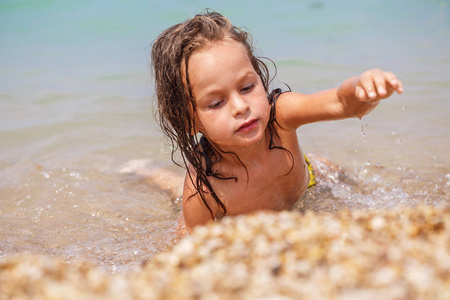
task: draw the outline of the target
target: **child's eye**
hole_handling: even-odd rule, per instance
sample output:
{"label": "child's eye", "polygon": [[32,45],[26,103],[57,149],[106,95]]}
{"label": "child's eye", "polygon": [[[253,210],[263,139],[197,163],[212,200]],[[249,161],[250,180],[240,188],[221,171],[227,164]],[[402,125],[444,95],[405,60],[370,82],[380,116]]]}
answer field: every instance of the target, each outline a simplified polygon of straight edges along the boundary
{"label": "child's eye", "polygon": [[241,92],[248,92],[252,90],[255,86],[253,83],[251,84],[250,84],[246,86],[242,89],[241,88]]}
{"label": "child's eye", "polygon": [[220,101],[215,101],[207,107],[209,108],[207,109],[214,109],[218,108],[222,105],[223,101],[224,100],[218,100]]}

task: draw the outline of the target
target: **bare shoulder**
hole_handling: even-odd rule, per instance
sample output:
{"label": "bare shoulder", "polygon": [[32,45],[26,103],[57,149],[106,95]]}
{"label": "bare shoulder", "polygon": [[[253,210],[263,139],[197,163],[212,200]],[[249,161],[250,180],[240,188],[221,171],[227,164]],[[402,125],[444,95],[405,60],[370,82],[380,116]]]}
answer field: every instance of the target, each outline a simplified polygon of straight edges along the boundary
{"label": "bare shoulder", "polygon": [[298,125],[298,116],[301,115],[303,104],[308,96],[300,93],[292,92],[283,92],[279,97],[276,104],[276,116],[278,124],[283,128],[288,130],[297,128],[301,125]]}
{"label": "bare shoulder", "polygon": [[197,225],[204,225],[209,221],[213,220],[213,216],[217,214],[219,208],[213,197],[210,195],[209,190],[203,188],[203,199],[197,189],[196,184],[196,173],[191,166],[189,168],[185,178],[183,192],[183,213],[187,229],[190,231]]}

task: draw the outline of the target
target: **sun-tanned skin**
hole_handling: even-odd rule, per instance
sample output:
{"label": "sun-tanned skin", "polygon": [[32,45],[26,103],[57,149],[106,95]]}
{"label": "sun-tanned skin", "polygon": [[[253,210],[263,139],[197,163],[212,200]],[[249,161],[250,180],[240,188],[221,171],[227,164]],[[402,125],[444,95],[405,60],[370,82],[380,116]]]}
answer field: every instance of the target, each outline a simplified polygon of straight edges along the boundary
{"label": "sun-tanned skin", "polygon": [[[209,180],[215,192],[227,209],[227,215],[240,215],[262,210],[279,211],[291,208],[305,192],[308,184],[309,175],[295,130],[302,125],[314,122],[364,116],[374,109],[380,100],[389,97],[393,92],[403,93],[403,86],[394,74],[376,69],[370,70],[357,77],[347,79],[340,87],[308,95],[291,92],[281,94],[276,103],[277,130],[279,137],[274,137],[274,144],[289,150],[269,149],[269,133],[267,127],[270,114],[270,108],[266,94],[260,78],[254,69],[244,48],[236,42],[224,40],[217,42],[212,42],[196,51],[189,59],[188,74],[196,105],[195,128],[203,134],[212,143],[219,146],[224,152],[221,161],[213,165],[213,170],[219,170],[224,177],[234,177],[238,180],[221,180],[210,176]],[[189,167],[190,176],[186,175],[183,194],[183,213],[186,227],[188,231],[211,220],[211,213],[201,199],[191,179],[196,177],[194,169]],[[205,191],[204,195],[214,217],[223,213],[212,196]],[[234,156],[225,152],[231,152],[237,154],[243,165]]]}

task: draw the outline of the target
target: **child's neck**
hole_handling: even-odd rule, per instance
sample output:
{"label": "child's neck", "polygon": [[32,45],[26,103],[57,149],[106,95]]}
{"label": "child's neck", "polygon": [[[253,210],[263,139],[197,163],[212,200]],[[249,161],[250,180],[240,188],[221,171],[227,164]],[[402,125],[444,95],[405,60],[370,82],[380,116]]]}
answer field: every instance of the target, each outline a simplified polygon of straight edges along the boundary
{"label": "child's neck", "polygon": [[233,149],[227,149],[226,152],[230,152],[234,154],[226,153],[222,153],[222,161],[230,163],[236,163],[236,155],[239,157],[240,161],[246,165],[257,163],[260,160],[265,160],[267,155],[269,151],[269,147],[270,137],[268,130],[266,130],[265,136],[257,143],[252,145],[240,148],[235,146]]}

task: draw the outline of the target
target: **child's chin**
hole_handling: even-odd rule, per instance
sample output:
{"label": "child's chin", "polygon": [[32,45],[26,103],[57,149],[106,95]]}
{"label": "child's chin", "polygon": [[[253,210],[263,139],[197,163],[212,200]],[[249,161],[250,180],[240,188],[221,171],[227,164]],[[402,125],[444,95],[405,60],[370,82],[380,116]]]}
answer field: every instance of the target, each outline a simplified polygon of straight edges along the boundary
{"label": "child's chin", "polygon": [[242,146],[246,147],[254,145],[259,143],[263,140],[264,136],[264,134],[261,134],[259,133],[247,138],[242,141],[243,145]]}

